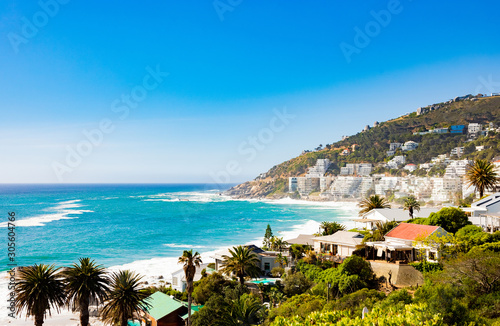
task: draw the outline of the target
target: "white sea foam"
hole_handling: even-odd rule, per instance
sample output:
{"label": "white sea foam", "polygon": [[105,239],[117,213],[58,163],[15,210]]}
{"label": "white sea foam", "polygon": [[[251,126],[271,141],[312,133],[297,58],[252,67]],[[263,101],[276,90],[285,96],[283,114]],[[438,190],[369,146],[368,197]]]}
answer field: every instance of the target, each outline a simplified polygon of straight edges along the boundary
{"label": "white sea foam", "polygon": [[[178,264],[178,257],[159,257],[146,260],[141,260],[122,265],[113,266],[107,269],[112,272],[114,272],[121,270],[131,270],[143,276],[143,280],[148,282],[148,284],[160,284],[160,278],[163,277],[161,280],[170,283],[171,281],[171,274],[176,271],[182,268],[182,264]],[[200,253],[203,263],[210,263],[215,261],[211,256],[220,249],[212,251]]]}
{"label": "white sea foam", "polygon": [[143,199],[142,201],[159,202],[177,202],[181,201],[180,199],[176,198],[172,199]]}
{"label": "white sea foam", "polygon": [[206,246],[197,245],[193,245],[177,244],[163,244],[164,246],[174,248],[187,248],[187,249],[191,248],[195,249],[206,248]]}
{"label": "white sea foam", "polygon": [[205,192],[182,192],[164,193],[160,193],[143,197],[139,196],[135,196],[138,198],[146,198],[142,201],[153,201],[176,202],[180,202],[185,201],[206,203],[211,202],[219,202],[235,200],[233,198],[221,194],[217,191],[207,191]]}
{"label": "white sea foam", "polygon": [[[48,223],[54,221],[66,219],[75,219],[79,217],[73,215],[80,215],[86,212],[94,212],[90,210],[77,209],[83,206],[78,203],[82,200],[71,200],[67,201],[60,202],[55,206],[46,210],[55,212],[51,213],[45,214],[40,215],[17,220],[15,223],[16,227],[43,226]],[[0,223],[0,227],[4,227],[9,224],[5,221],[4,223]]]}

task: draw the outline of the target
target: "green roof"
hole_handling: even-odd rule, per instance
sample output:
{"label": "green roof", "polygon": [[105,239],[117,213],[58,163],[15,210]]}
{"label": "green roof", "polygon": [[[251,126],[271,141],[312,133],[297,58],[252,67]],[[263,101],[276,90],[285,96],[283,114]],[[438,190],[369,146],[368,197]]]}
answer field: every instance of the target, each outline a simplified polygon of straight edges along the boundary
{"label": "green roof", "polygon": [[[194,314],[192,313],[199,311],[202,307],[203,309],[203,305],[192,305],[191,308],[191,314]],[[188,313],[187,313],[184,315],[180,317],[184,320],[188,318]],[[187,304],[185,303],[184,304],[187,308]]]}
{"label": "green roof", "polygon": [[148,297],[147,302],[151,305],[147,310],[148,314],[156,320],[158,320],[171,313],[184,306],[182,302],[178,301],[163,293],[158,291],[154,293]]}

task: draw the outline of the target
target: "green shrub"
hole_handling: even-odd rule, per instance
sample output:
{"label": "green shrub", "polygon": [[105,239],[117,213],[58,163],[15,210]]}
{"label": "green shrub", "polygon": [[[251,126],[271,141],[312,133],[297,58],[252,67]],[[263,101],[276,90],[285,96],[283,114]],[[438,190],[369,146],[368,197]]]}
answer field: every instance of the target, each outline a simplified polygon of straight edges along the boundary
{"label": "green shrub", "polygon": [[443,266],[439,263],[434,263],[426,261],[424,261],[420,262],[410,263],[409,265],[413,266],[414,268],[423,273],[426,272],[432,272],[439,271],[443,269]]}
{"label": "green shrub", "polygon": [[283,279],[283,283],[284,287],[283,292],[289,297],[306,292],[312,285],[312,282],[304,276],[303,272],[296,272],[296,273],[288,275]]}

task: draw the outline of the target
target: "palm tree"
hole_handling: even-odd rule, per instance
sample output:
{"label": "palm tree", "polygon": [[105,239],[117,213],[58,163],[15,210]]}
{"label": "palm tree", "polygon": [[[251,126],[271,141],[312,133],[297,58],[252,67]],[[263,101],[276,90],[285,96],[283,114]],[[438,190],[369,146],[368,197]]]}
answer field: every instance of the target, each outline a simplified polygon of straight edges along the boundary
{"label": "palm tree", "polygon": [[262,304],[260,300],[252,295],[245,294],[241,296],[237,299],[233,301],[230,314],[232,322],[236,325],[247,326],[252,326],[260,323],[264,316],[265,307]]}
{"label": "palm tree", "polygon": [[193,281],[197,267],[199,268],[202,261],[199,253],[195,252],[193,255],[193,250],[184,250],[183,255],[179,258],[178,262],[184,264],[183,268],[185,274],[187,286],[186,287],[186,291],[188,295],[188,315],[187,326],[191,325],[191,316],[192,294],[194,288]]}
{"label": "palm tree", "polygon": [[491,189],[495,187],[500,180],[494,168],[493,164],[492,164],[486,160],[476,160],[473,164],[469,165],[465,175],[465,177],[468,183],[468,186],[474,186],[479,192],[479,198],[482,198],[485,190]]}
{"label": "palm tree", "polygon": [[278,251],[281,253],[283,250],[288,244],[287,242],[282,239],[284,238],[273,237],[274,240],[272,242],[272,250]]}
{"label": "palm tree", "polygon": [[374,195],[365,198],[357,205],[363,209],[359,212],[359,216],[361,216],[370,211],[376,208],[390,208],[389,204],[385,198],[378,195]]}
{"label": "palm tree", "polygon": [[281,254],[283,253],[279,253],[278,252],[277,257],[275,260],[278,264],[279,262],[280,267],[283,268],[288,265],[288,258],[285,256]]}
{"label": "palm tree", "polygon": [[71,267],[62,273],[64,277],[64,281],[66,285],[68,305],[71,305],[73,311],[78,310],[80,311],[80,326],[89,326],[89,306],[91,302],[98,304],[104,302],[108,288],[108,279],[105,270],[101,265],[97,265],[94,260],[87,258],[79,258],[79,264],[74,263]]}
{"label": "palm tree", "polygon": [[237,247],[233,247],[233,250],[229,249],[230,256],[226,255],[223,255],[224,260],[223,263],[222,272],[227,275],[235,274],[239,279],[240,284],[244,286],[244,276],[247,275],[251,277],[258,277],[260,274],[260,269],[258,265],[260,261],[257,255],[252,250],[247,247],[243,246],[239,246]]}
{"label": "palm tree", "polygon": [[280,304],[285,298],[285,295],[274,287],[270,289],[269,297],[271,302],[271,306],[274,308],[275,306]]}
{"label": "palm tree", "polygon": [[399,224],[398,223],[394,221],[389,221],[384,223],[380,221],[377,221],[375,225],[376,228],[373,232],[373,241],[384,241],[384,236],[395,227]]}
{"label": "palm tree", "polygon": [[337,222],[333,222],[323,221],[320,226],[323,230],[322,235],[324,236],[333,234],[337,232],[338,231],[343,231],[347,228],[345,226]]}
{"label": "palm tree", "polygon": [[22,310],[26,309],[27,317],[34,316],[34,326],[42,326],[47,312],[51,315],[51,307],[54,307],[58,312],[60,307],[64,305],[66,296],[63,282],[58,268],[53,265],[36,264],[32,266],[25,267],[19,271],[15,287],[16,291],[16,308],[19,315]]}
{"label": "palm tree", "polygon": [[150,306],[147,302],[148,293],[140,290],[140,281],[143,277],[127,270],[116,272],[111,275],[111,284],[110,289],[107,294],[107,298],[102,311],[102,318],[107,324],[114,325],[126,326],[129,319],[134,318],[134,315],[140,311],[138,310],[147,310]]}
{"label": "palm tree", "polygon": [[416,199],[414,196],[410,196],[406,198],[404,202],[404,210],[408,210],[410,219],[413,219],[413,214],[414,210],[419,211],[420,211],[420,204]]}

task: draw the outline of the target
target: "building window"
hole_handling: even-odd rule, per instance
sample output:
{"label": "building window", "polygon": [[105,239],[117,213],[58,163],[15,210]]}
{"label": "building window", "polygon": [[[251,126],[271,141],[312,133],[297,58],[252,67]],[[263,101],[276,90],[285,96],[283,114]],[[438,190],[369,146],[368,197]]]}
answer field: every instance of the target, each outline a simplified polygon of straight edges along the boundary
{"label": "building window", "polygon": [[270,269],[270,263],[269,262],[265,262],[264,265],[264,269],[265,271],[269,271]]}
{"label": "building window", "polygon": [[173,277],[172,280],[172,284],[174,285],[178,285],[177,277]]}
{"label": "building window", "polygon": [[431,251],[429,251],[429,256],[428,256],[429,258],[427,259],[431,260],[435,260],[435,252]]}

